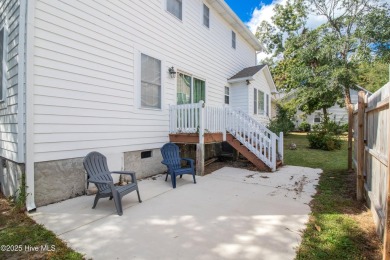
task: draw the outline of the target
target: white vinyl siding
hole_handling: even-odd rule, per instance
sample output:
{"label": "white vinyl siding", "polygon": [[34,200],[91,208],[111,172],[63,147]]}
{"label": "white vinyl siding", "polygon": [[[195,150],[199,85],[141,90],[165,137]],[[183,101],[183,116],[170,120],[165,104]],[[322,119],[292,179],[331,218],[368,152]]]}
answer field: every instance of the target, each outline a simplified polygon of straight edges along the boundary
{"label": "white vinyl siding", "polygon": [[157,59],[151,57],[141,53],[141,107],[146,108],[154,108],[161,109],[161,61]]}
{"label": "white vinyl siding", "polygon": [[[189,72],[198,79],[207,82],[207,103],[212,105],[223,104],[224,89],[227,79],[245,67],[254,65],[255,50],[237,33],[237,40],[241,45],[236,51],[232,51],[231,46],[220,42],[229,42],[231,38],[231,27],[222,17],[216,14],[212,16],[212,27],[206,31],[200,21],[203,1],[183,1],[184,22],[172,24],[177,19],[166,12],[166,6],[160,1],[98,1],[94,2],[82,1],[41,0],[36,2],[35,16],[34,61],[34,139],[35,161],[43,161],[82,157],[92,150],[98,150],[106,154],[159,148],[168,141],[169,121],[169,106],[177,103],[177,78],[171,78],[168,72],[169,67],[174,66],[175,70]],[[141,93],[141,71],[140,53],[144,53],[161,61],[162,99],[161,109],[139,109]],[[209,14],[214,14],[212,7]]]}
{"label": "white vinyl siding", "polygon": [[167,2],[167,11],[174,15],[175,16],[179,19],[182,20],[182,0],[166,0]]}
{"label": "white vinyl siding", "polygon": [[19,110],[18,98],[19,93],[18,86],[18,74],[19,66],[18,62],[20,58],[18,51],[19,47],[19,35],[20,3],[16,0],[2,0],[0,3],[0,11],[1,15],[0,21],[1,27],[4,33],[3,38],[1,87],[2,87],[2,102],[0,102],[0,156],[11,160],[19,162],[19,159],[23,158],[22,154],[19,158],[18,153],[23,152],[18,149],[19,145],[23,146],[25,144],[19,144],[20,140],[24,140],[18,136],[23,134],[23,122],[19,122],[19,119],[24,117],[17,114],[24,112]]}
{"label": "white vinyl siding", "polygon": [[207,27],[208,29],[210,26],[210,12],[209,7],[204,4],[203,5],[203,25]]}

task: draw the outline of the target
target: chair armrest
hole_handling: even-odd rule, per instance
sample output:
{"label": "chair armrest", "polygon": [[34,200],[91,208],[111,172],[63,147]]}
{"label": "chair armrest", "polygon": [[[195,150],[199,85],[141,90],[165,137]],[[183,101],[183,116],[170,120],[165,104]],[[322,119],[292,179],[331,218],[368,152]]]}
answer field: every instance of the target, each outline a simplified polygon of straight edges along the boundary
{"label": "chair armrest", "polygon": [[118,174],[130,175],[132,180],[132,183],[136,183],[137,182],[136,177],[136,173],[133,171],[114,171],[111,173]]}
{"label": "chair armrest", "polygon": [[189,158],[181,158],[181,160],[183,160],[187,162],[189,165],[190,163],[191,168],[193,168],[194,164],[194,160]]}
{"label": "chair armrest", "polygon": [[112,181],[104,180],[98,180],[92,177],[91,176],[88,180],[88,182],[90,182],[96,184],[108,184],[113,183]]}
{"label": "chair armrest", "polygon": [[163,160],[162,162],[161,160],[161,163],[167,166],[169,165],[169,163]]}

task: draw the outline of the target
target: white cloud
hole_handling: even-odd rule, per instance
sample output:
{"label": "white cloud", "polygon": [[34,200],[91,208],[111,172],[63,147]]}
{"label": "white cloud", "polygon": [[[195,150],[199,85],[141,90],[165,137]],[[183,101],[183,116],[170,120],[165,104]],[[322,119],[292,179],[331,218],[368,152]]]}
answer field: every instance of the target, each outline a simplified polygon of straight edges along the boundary
{"label": "white cloud", "polygon": [[[246,24],[251,31],[255,33],[258,27],[262,21],[266,21],[272,24],[272,17],[275,13],[273,9],[278,4],[285,5],[287,2],[287,0],[275,0],[270,4],[266,5],[262,3],[259,4],[259,7],[255,8],[252,14],[251,18]],[[306,26],[311,29],[315,28],[327,21],[325,17],[312,14],[309,14]],[[262,60],[271,56],[263,52],[258,54],[258,61]]]}
{"label": "white cloud", "polygon": [[[259,7],[255,8],[252,14],[252,16],[250,20],[246,24],[253,33],[255,33],[257,28],[260,24],[264,20],[272,24],[272,17],[275,13],[273,9],[274,9],[275,5],[278,4],[285,5],[287,2],[287,0],[276,0],[271,3],[272,4],[267,5],[260,3]],[[320,16],[312,14],[311,13],[308,17],[307,23],[307,27],[311,29],[317,27],[325,22],[326,22],[326,18],[324,16]]]}

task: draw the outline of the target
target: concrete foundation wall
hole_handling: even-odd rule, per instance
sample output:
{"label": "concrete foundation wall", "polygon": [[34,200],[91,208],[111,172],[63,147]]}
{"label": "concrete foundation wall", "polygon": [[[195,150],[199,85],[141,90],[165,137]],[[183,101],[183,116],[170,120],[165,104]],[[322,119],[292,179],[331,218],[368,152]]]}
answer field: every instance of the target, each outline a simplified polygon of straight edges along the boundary
{"label": "concrete foundation wall", "polygon": [[161,154],[160,149],[153,149],[144,151],[151,151],[151,157],[141,159],[141,151],[127,152],[124,153],[124,170],[132,171],[136,172],[137,179],[143,178],[151,176],[162,173],[166,172],[166,167],[161,162],[163,159]]}
{"label": "concrete foundation wall", "polygon": [[57,202],[85,194],[86,174],[82,162],[84,158],[74,158],[72,159],[60,160],[35,163],[35,202],[37,207]]}
{"label": "concrete foundation wall", "polygon": [[[176,144],[178,145],[180,149],[180,153],[181,157],[188,158],[190,158],[196,161],[196,144]],[[206,160],[219,156],[221,152],[222,147],[221,143],[216,143],[212,144],[205,144],[205,160]]]}
{"label": "concrete foundation wall", "polygon": [[25,169],[24,164],[19,164],[10,160],[0,157],[0,187],[1,191],[4,195],[8,197],[17,195],[18,191],[22,182],[22,177],[25,171]]}

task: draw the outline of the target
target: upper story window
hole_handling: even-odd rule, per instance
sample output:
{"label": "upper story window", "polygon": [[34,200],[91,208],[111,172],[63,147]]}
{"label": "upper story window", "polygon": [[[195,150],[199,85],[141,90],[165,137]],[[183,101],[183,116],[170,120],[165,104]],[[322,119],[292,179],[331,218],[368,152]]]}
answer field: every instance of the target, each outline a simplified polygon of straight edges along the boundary
{"label": "upper story window", "polygon": [[226,86],[225,87],[225,104],[230,104],[230,88]]}
{"label": "upper story window", "polygon": [[265,109],[269,109],[265,106],[267,102],[265,102],[265,96],[264,92],[261,91],[257,89],[254,89],[254,114],[260,115],[264,115]]}
{"label": "upper story window", "polygon": [[141,108],[150,108],[161,109],[161,61],[157,59],[151,57],[141,53]]}
{"label": "upper story window", "polygon": [[232,33],[232,48],[236,49],[236,34],[233,30]]}
{"label": "upper story window", "polygon": [[179,19],[182,20],[182,0],[167,0],[167,11],[169,12],[175,16]]}
{"label": "upper story window", "polygon": [[270,115],[269,106],[270,103],[269,100],[270,102],[269,97],[270,97],[267,93],[265,96],[265,108],[266,116],[270,117],[268,116]]}
{"label": "upper story window", "polygon": [[209,17],[210,12],[208,7],[204,4],[203,5],[203,23],[208,29],[210,25],[210,15]]}
{"label": "upper story window", "polygon": [[4,66],[4,62],[5,54],[4,56],[5,48],[5,28],[3,27],[0,31],[0,101],[4,101],[5,99],[5,91],[6,87],[4,83],[5,83],[4,76],[5,78]]}

